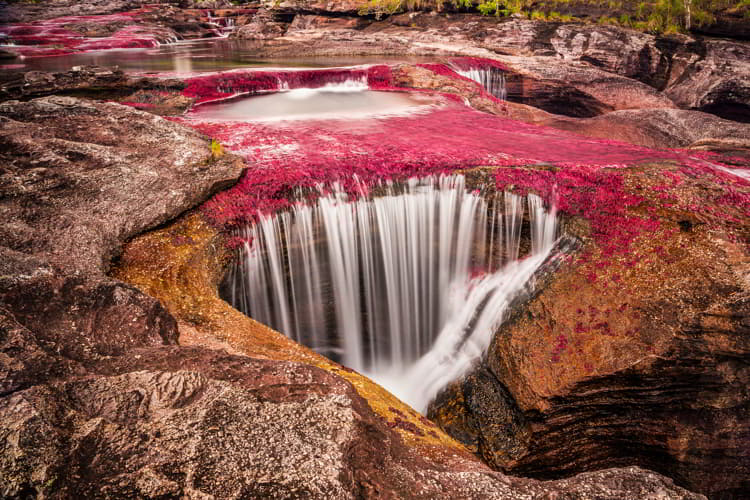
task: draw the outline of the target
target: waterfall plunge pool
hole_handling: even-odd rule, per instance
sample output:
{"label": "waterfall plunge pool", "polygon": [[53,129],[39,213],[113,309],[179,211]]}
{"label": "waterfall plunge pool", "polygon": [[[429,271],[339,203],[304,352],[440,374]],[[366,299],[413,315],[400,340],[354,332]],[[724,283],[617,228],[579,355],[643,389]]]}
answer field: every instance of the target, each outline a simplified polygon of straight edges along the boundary
{"label": "waterfall plunge pool", "polygon": [[195,118],[211,121],[262,121],[358,118],[385,116],[397,116],[425,112],[437,106],[440,101],[435,97],[414,93],[379,91],[370,90],[365,77],[358,79],[351,79],[340,82],[333,82],[317,88],[285,88],[282,81],[280,91],[257,95],[238,97],[218,103],[208,103],[195,108],[189,113]]}
{"label": "waterfall plunge pool", "polygon": [[440,389],[466,372],[484,353],[514,299],[532,287],[534,274],[551,254],[558,231],[555,209],[547,210],[538,196],[522,197],[508,192],[486,195],[466,189],[463,175],[411,179],[404,185],[382,184],[379,196],[352,199],[336,184],[312,203],[296,203],[290,211],[258,216],[257,222],[237,230],[244,242],[221,287],[222,297],[244,313],[328,357],[364,373],[422,413]]}

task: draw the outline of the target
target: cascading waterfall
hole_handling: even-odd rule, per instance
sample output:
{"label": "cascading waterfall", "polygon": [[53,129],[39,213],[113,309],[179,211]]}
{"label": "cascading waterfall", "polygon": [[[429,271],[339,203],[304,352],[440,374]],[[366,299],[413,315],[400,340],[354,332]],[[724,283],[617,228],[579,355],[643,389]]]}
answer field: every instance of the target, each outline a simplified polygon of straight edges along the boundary
{"label": "cascading waterfall", "polygon": [[353,200],[336,184],[313,204],[296,203],[289,211],[272,215],[259,215],[257,222],[240,230],[239,234],[245,242],[224,286],[227,297],[237,309],[327,356],[370,376],[421,411],[442,386],[465,372],[487,348],[512,299],[526,288],[529,280],[550,252],[555,240],[556,222],[554,211],[546,211],[540,198],[530,194],[527,202],[531,224],[531,252],[525,259],[518,261],[525,198],[508,192],[495,195],[489,202],[479,192],[466,192],[463,175],[410,179],[404,186],[382,185],[383,196]]}
{"label": "cascading waterfall", "polygon": [[482,85],[486,91],[501,100],[505,100],[507,95],[506,88],[505,73],[501,70],[494,67],[485,67],[481,68],[475,68],[465,69],[457,68],[456,71],[459,75],[470,79]]}

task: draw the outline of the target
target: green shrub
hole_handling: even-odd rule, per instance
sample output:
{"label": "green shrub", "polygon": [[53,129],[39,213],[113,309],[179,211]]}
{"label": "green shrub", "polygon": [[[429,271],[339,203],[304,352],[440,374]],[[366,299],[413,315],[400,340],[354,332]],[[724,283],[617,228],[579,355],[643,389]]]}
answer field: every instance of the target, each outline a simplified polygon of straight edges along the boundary
{"label": "green shrub", "polygon": [[222,145],[217,141],[215,139],[211,139],[211,155],[212,159],[216,160],[223,156],[223,154],[224,154]]}

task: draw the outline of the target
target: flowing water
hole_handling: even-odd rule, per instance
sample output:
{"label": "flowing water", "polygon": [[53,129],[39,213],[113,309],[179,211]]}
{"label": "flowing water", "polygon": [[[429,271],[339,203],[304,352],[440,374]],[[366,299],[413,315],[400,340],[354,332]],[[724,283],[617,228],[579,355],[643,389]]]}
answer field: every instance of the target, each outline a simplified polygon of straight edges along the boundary
{"label": "flowing water", "polygon": [[[313,204],[297,203],[291,210],[273,215],[259,215],[257,222],[238,232],[245,243],[225,282],[224,295],[236,308],[321,353],[370,376],[422,412],[441,387],[463,374],[484,352],[514,297],[528,288],[530,279],[552,250],[556,232],[555,212],[546,210],[538,197],[529,194],[528,200],[510,193],[498,194],[488,201],[479,193],[466,191],[462,175],[411,179],[405,186],[384,185],[380,196],[351,199],[336,184]],[[531,247],[529,255],[519,261],[524,205],[529,210]]]}
{"label": "flowing water", "polygon": [[486,91],[501,100],[505,100],[507,96],[505,76],[504,72],[497,68],[491,66],[482,68],[472,68],[466,69],[456,68],[457,73],[482,85]]}
{"label": "flowing water", "polygon": [[336,83],[329,83],[318,88],[283,89],[282,84],[282,91],[248,97],[243,97],[196,107],[190,115],[204,120],[263,121],[345,118],[357,118],[402,115],[425,111],[437,102],[433,97],[402,92],[369,91],[366,76],[359,79],[351,79]]}

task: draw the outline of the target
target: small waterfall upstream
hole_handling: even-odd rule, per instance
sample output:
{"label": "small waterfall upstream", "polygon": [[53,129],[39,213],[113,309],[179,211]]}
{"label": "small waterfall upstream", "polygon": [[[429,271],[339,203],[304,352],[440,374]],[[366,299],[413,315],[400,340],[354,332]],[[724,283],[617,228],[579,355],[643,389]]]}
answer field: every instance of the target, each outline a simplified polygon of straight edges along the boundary
{"label": "small waterfall upstream", "polygon": [[467,69],[457,68],[455,70],[459,75],[472,80],[482,85],[485,90],[497,98],[505,101],[507,96],[505,75],[503,71],[494,67],[483,67],[481,68],[471,68]]}
{"label": "small waterfall upstream", "polygon": [[[382,195],[351,200],[337,184],[312,204],[297,203],[288,211],[268,216],[260,214],[257,222],[238,231],[245,242],[226,279],[223,294],[236,308],[324,355],[363,372],[421,411],[444,385],[462,375],[484,353],[512,300],[528,286],[529,280],[549,254],[556,238],[557,223],[554,210],[546,211],[540,198],[532,194],[525,198],[511,193],[498,193],[488,201],[478,192],[467,192],[463,175],[411,179],[404,186],[380,185]],[[531,249],[526,257],[519,261],[524,205],[529,210]]]}

